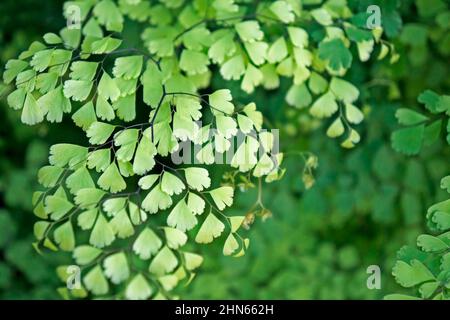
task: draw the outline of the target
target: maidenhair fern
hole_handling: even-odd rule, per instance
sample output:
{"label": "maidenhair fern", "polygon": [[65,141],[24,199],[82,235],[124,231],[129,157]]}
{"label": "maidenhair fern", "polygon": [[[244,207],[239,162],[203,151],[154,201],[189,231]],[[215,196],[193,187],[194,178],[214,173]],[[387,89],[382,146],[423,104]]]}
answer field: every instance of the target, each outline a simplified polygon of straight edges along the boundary
{"label": "maidenhair fern", "polygon": [[[326,134],[332,138],[342,137],[341,146],[350,148],[360,141],[360,136],[354,128],[365,117],[358,106],[359,89],[343,78],[353,63],[352,50],[356,50],[359,60],[367,61],[374,50],[378,50],[378,58],[383,59],[390,50],[392,62],[397,56],[393,47],[382,39],[381,27],[370,30],[364,29],[365,13],[353,15],[344,1],[328,1],[321,6],[315,1],[270,1],[196,0],[190,1],[98,0],[66,1],[64,13],[70,24],[59,33],[49,33],[14,60],[8,61],[3,77],[6,84],[16,83],[7,99],[10,106],[21,111],[21,122],[32,125],[45,121],[61,122],[66,114],[70,114],[75,124],[85,132],[88,142],[84,145],[71,145],[66,137],[60,137],[61,142],[50,148],[49,164],[39,171],[38,178],[44,189],[33,196],[34,212],[40,220],[35,225],[36,249],[46,248],[73,252],[74,262],[81,267],[82,285],[77,288],[59,290],[64,297],[84,297],[88,295],[134,299],[169,298],[173,288],[183,280],[190,281],[203,260],[201,256],[184,248],[190,242],[209,243],[220,237],[225,255],[243,256],[250,242],[238,234],[239,228],[247,222],[245,216],[228,216],[223,211],[232,204],[236,186],[250,186],[279,179],[284,174],[280,166],[283,157],[271,132],[262,130],[263,117],[254,103],[242,105],[234,102],[228,88],[205,93],[210,86],[212,72],[218,70],[225,80],[240,80],[242,90],[251,94],[259,86],[271,90],[280,87],[280,77],[288,78],[289,86],[285,102],[297,108],[309,108],[310,115],[319,118],[332,118]],[[227,161],[230,170],[223,182],[210,180],[208,167],[223,160],[228,151],[234,151]],[[125,29],[128,21],[141,28],[142,45],[128,44]],[[264,217],[265,209],[259,197],[251,210],[259,210]],[[67,265],[57,270],[62,279],[69,277]]]}
{"label": "maidenhair fern", "polygon": [[[407,246],[400,249],[397,255],[398,259],[392,272],[397,282],[405,288],[415,288],[418,297],[404,294],[392,294],[385,297],[389,299],[450,299],[450,198],[432,205],[428,210],[426,217],[428,226],[433,234],[422,234],[417,237],[417,247]],[[441,131],[445,131],[446,142],[450,143],[449,135],[450,123],[448,116],[450,112],[450,100],[448,95],[439,95],[433,91],[427,90],[420,95],[418,99],[432,115],[428,116],[410,109],[400,108],[396,114],[400,124],[408,126],[393,133],[392,142],[394,148],[404,153],[415,154],[419,152],[423,146],[436,142],[441,135]],[[446,176],[441,181],[441,188],[450,193],[450,176]],[[438,119],[433,115],[439,115]]]}

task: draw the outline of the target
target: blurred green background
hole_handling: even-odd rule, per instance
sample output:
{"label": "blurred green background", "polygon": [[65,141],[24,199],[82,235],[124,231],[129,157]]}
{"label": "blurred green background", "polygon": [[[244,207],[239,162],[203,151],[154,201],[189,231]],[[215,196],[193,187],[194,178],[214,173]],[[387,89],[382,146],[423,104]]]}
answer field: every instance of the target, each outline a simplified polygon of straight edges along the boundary
{"label": "blurred green background", "polygon": [[[286,157],[287,174],[281,182],[264,187],[264,202],[274,215],[265,221],[257,220],[246,234],[252,240],[247,256],[239,258],[223,257],[220,243],[197,248],[205,257],[205,264],[189,287],[178,290],[181,297],[189,299],[378,299],[391,292],[401,292],[390,274],[397,250],[404,244],[414,243],[416,237],[424,228],[426,207],[445,196],[438,188],[440,178],[448,173],[448,154],[438,145],[428,146],[420,156],[409,158],[395,153],[390,146],[390,134],[396,128],[395,111],[398,107],[415,107],[417,95],[426,88],[447,93],[449,88],[448,65],[450,50],[449,16],[448,3],[440,0],[408,0],[404,1],[349,1],[355,10],[362,10],[372,3],[382,5],[384,29],[402,57],[395,65],[377,62],[353,65],[350,77],[362,90],[368,116],[361,126],[362,141],[353,151],[344,150],[334,141],[326,137],[324,128],[304,111],[295,110],[284,103],[285,91],[258,91],[250,98],[240,91],[238,84],[223,81],[219,76],[214,79],[212,87],[229,87],[240,101],[254,100],[274,127],[281,130],[281,147],[283,151],[310,151],[319,157],[319,165],[315,173],[316,183],[307,191],[302,181],[304,161],[293,152]],[[20,115],[7,107],[4,98],[0,103],[0,153],[0,299],[59,299],[56,288],[59,284],[55,271],[56,266],[67,260],[67,256],[55,254],[39,256],[31,246],[34,217],[31,211],[31,194],[36,188],[36,170],[47,162],[48,146],[69,136],[72,141],[79,135],[69,119],[56,126],[45,124],[29,127],[19,123]],[[6,62],[46,32],[58,30],[64,23],[61,13],[62,1],[2,0],[0,6],[0,71]],[[366,285],[368,265],[379,265],[382,273],[382,290],[369,290]],[[242,214],[253,202],[252,191],[238,194],[232,214]],[[425,40],[420,40],[420,31],[424,33]]]}

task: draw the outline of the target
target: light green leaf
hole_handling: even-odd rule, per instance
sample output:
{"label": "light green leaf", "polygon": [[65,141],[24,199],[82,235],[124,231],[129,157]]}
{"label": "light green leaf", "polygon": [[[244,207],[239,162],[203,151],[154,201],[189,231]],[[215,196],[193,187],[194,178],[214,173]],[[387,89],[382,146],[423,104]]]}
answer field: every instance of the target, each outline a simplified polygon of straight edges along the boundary
{"label": "light green leaf", "polygon": [[338,110],[338,106],[335,100],[334,96],[332,92],[329,91],[323,95],[315,101],[310,110],[310,113],[314,116],[320,118],[329,117],[333,114]]}
{"label": "light green leaf", "polygon": [[198,268],[203,262],[203,257],[197,254],[192,253],[188,252],[183,252],[184,259],[185,261],[185,265],[187,270],[192,271]]}
{"label": "light green leaf", "polygon": [[187,204],[189,208],[193,213],[197,215],[201,215],[203,212],[205,208],[205,201],[198,195],[192,192],[189,192],[187,203]]}
{"label": "light green leaf", "polygon": [[71,251],[74,249],[75,243],[75,237],[71,221],[69,220],[54,230],[54,239],[61,249],[65,251]]}
{"label": "light green leaf", "polygon": [[182,180],[181,180],[176,176],[166,171],[164,171],[162,178],[161,186],[161,190],[170,196],[180,194],[185,188],[185,186]]}
{"label": "light green leaf", "polygon": [[119,252],[109,256],[105,258],[103,263],[105,275],[110,278],[112,283],[118,284],[128,279],[130,272],[127,259],[124,252]]}
{"label": "light green leaf", "polygon": [[92,81],[82,80],[67,80],[64,84],[64,93],[65,97],[70,98],[75,101],[83,101],[87,99],[91,91],[93,85]]}
{"label": "light green leaf", "polygon": [[107,123],[99,122],[94,122],[89,128],[86,133],[87,137],[89,138],[89,142],[92,144],[102,144],[106,142],[111,135],[115,128],[115,126]]}
{"label": "light green leaf", "polygon": [[263,39],[264,33],[260,30],[260,26],[258,22],[257,21],[247,20],[248,21],[241,22],[235,25],[236,30],[240,38],[245,42],[250,42],[259,41]]}
{"label": "light green leaf", "polygon": [[161,184],[158,184],[149,192],[142,203],[142,208],[148,212],[152,214],[157,213],[159,209],[163,210],[169,208],[172,204],[172,199],[168,194],[161,190]]}
{"label": "light green leaf", "polygon": [[109,289],[108,283],[99,265],[98,265],[89,271],[89,272],[83,279],[84,284],[86,288],[94,294],[97,295],[102,295],[107,293]]}
{"label": "light green leaf", "polygon": [[76,61],[71,64],[70,71],[71,69],[71,71],[69,75],[71,79],[76,80],[83,80],[89,82],[93,80],[96,74],[98,66],[97,62],[80,61]]}
{"label": "light green leaf", "polygon": [[232,114],[234,110],[234,106],[231,102],[232,98],[230,90],[226,89],[220,89],[222,90],[218,90],[213,93],[209,95],[209,103],[214,109],[222,112],[226,114]]}
{"label": "light green leaf", "polygon": [[112,103],[113,102],[117,100],[120,96],[120,92],[119,88],[118,88],[115,80],[110,77],[108,73],[104,72],[98,85],[97,89],[99,96],[103,97],[106,100],[110,99]]}
{"label": "light green leaf", "polygon": [[96,115],[92,101],[90,101],[84,105],[75,112],[72,116],[72,118],[75,124],[80,127],[85,131],[89,128],[91,124],[97,121]]}
{"label": "light green leaf", "polygon": [[103,215],[99,214],[96,222],[89,239],[89,243],[98,248],[102,248],[109,245],[114,241],[115,237],[113,230]]}
{"label": "light green leaf", "polygon": [[160,276],[171,272],[178,266],[178,261],[174,253],[165,245],[158,253],[152,261],[149,267],[149,271],[154,274]]}
{"label": "light green leaf", "polygon": [[326,132],[327,136],[331,138],[335,138],[341,136],[345,131],[345,129],[340,117],[337,117],[329,127]]}
{"label": "light green leaf", "polygon": [[176,206],[172,210],[169,215],[167,219],[167,224],[172,227],[174,227],[184,232],[190,230],[197,225],[197,219],[188,206],[184,200],[180,200]]}
{"label": "light green leaf", "polygon": [[211,212],[206,218],[199,230],[196,236],[195,241],[198,243],[205,243],[203,244],[211,243],[213,240],[221,235],[225,228],[225,225]]}
{"label": "light green leaf", "polygon": [[116,162],[112,162],[99,178],[97,182],[99,186],[103,189],[108,191],[108,190],[112,193],[116,193],[125,189],[126,188],[126,184],[115,163]]}
{"label": "light green leaf", "polygon": [[73,255],[73,257],[78,265],[85,265],[90,263],[99,256],[102,252],[100,249],[87,245],[81,245],[83,246],[79,246],[74,250]]}
{"label": "light green leaf", "polygon": [[33,125],[35,124],[43,121],[44,115],[42,111],[39,107],[34,97],[30,92],[26,96],[23,109],[22,111],[21,120],[24,123],[29,125]]}
{"label": "light green leaf", "polygon": [[349,82],[339,78],[333,77],[330,83],[330,89],[333,93],[337,99],[350,104],[357,100],[359,95],[359,91],[354,85]]}
{"label": "light green leaf", "polygon": [[232,233],[230,233],[225,242],[223,249],[223,254],[227,256],[227,255],[231,255],[239,248],[239,244],[236,239]]}
{"label": "light green leaf", "polygon": [[294,21],[295,20],[295,16],[291,4],[287,1],[274,1],[270,6],[270,10],[277,16],[279,20],[285,23],[290,23]]}
{"label": "light green leaf", "polygon": [[180,65],[181,70],[185,71],[189,75],[195,75],[204,73],[208,71],[209,60],[207,55],[201,52],[190,50],[183,50],[181,56],[179,65]]}
{"label": "light green leaf", "polygon": [[130,282],[127,286],[126,288],[125,295],[127,299],[132,300],[144,300],[148,298],[152,295],[153,291],[151,287],[148,283],[145,278],[142,274],[137,274]]}
{"label": "light green leaf", "polygon": [[181,230],[173,228],[165,227],[164,230],[167,243],[168,247],[175,250],[187,243],[188,238],[186,234]]}
{"label": "light green leaf", "polygon": [[121,57],[116,59],[113,71],[114,76],[118,78],[131,79],[138,78],[141,73],[142,68],[143,64],[143,56],[130,56],[128,57]]}
{"label": "light green leaf", "polygon": [[409,264],[403,261],[397,261],[393,269],[392,273],[399,284],[405,287],[411,287],[426,281],[433,280],[434,278],[433,274],[428,270],[426,266],[422,264],[419,260],[412,260]]}
{"label": "light green leaf", "polygon": [[144,260],[148,260],[152,255],[156,254],[161,246],[162,246],[162,242],[158,236],[154,232],[154,231],[149,228],[145,228],[139,235],[135,241],[133,245],[133,250],[140,258]]}

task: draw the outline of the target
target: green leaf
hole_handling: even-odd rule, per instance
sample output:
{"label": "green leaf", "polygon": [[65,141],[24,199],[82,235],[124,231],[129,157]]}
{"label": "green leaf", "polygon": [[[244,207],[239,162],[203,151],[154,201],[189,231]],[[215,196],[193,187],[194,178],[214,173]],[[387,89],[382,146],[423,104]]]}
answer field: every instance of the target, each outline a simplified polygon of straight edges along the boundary
{"label": "green leaf", "polygon": [[236,54],[236,55],[229,59],[224,63],[220,69],[220,72],[222,76],[225,80],[239,80],[242,75],[244,74],[246,69],[242,55],[238,54]]}
{"label": "green leaf", "polygon": [[106,30],[110,31],[121,32],[123,27],[123,23],[124,19],[119,9],[113,1],[109,0],[102,0],[94,7],[93,12],[97,18],[98,22],[106,27]]}
{"label": "green leaf", "polygon": [[97,62],[80,61],[76,61],[71,64],[70,71],[71,69],[71,71],[69,75],[71,79],[76,80],[92,81],[94,78],[96,74],[98,66]]}
{"label": "green leaf", "polygon": [[310,113],[314,116],[320,118],[330,117],[333,114],[338,110],[338,106],[335,100],[335,98],[332,92],[328,91],[315,101],[310,110]]}
{"label": "green leaf", "polygon": [[62,39],[57,35],[54,33],[46,33],[43,37],[45,42],[48,44],[58,44],[62,43]]}
{"label": "green leaf", "polygon": [[113,242],[115,238],[114,233],[112,227],[108,223],[104,216],[101,214],[99,214],[96,222],[89,239],[89,243],[98,248],[102,248],[109,245]]}
{"label": "green leaf", "polygon": [[194,193],[190,192],[188,196],[187,204],[189,208],[193,213],[197,215],[201,215],[203,212],[205,208],[205,201],[198,195]]}
{"label": "green leaf", "polygon": [[404,287],[408,288],[417,285],[426,281],[433,280],[434,278],[433,274],[428,270],[426,266],[422,264],[419,260],[412,260],[409,264],[403,261],[397,261],[393,269],[392,273],[398,283]]}
{"label": "green leaf", "polygon": [[209,103],[214,109],[230,115],[232,114],[234,110],[234,106],[231,102],[232,98],[230,90],[226,89],[222,89],[216,91],[212,94],[209,95]]}
{"label": "green leaf", "polygon": [[164,231],[168,247],[175,250],[187,243],[188,238],[186,234],[182,231],[178,229],[166,227],[165,226]]}
{"label": "green leaf", "polygon": [[112,193],[116,193],[125,189],[126,187],[126,183],[119,171],[115,163],[116,162],[112,162],[99,178],[97,182],[99,186],[103,189]]}
{"label": "green leaf", "polygon": [[72,194],[76,194],[79,190],[86,188],[93,188],[96,186],[95,185],[88,170],[84,167],[81,167],[75,171],[69,176],[66,179],[66,184]]}
{"label": "green leaf", "polygon": [[54,230],[54,237],[55,241],[63,251],[71,251],[74,249],[75,243],[75,237],[71,221],[69,220]]}
{"label": "green leaf", "polygon": [[90,52],[94,54],[105,54],[113,52],[116,49],[122,44],[122,40],[113,38],[111,37],[108,37],[92,42],[89,49],[85,51]]}
{"label": "green leaf", "polygon": [[239,228],[240,228],[246,217],[244,216],[233,216],[229,218],[231,226],[231,232],[233,233],[237,232]]}
{"label": "green leaf", "polygon": [[114,119],[115,118],[115,114],[114,110],[107,100],[100,96],[97,97],[96,106],[96,116],[102,120],[110,121]]}
{"label": "green leaf", "polygon": [[267,55],[267,59],[269,63],[276,63],[282,61],[288,54],[286,42],[284,38],[285,37],[280,37],[271,45],[268,51]]}
{"label": "green leaf", "polygon": [[287,1],[275,1],[269,7],[272,12],[277,16],[279,20],[285,23],[290,23],[294,21],[295,20],[295,16],[291,4]]}
{"label": "green leaf", "polygon": [[152,106],[150,107],[156,108],[163,95],[162,76],[161,72],[154,63],[149,63],[146,70],[143,74],[141,78],[141,82],[143,85],[143,99],[146,104]]}
{"label": "green leaf", "polygon": [[330,83],[330,89],[336,97],[337,99],[349,104],[352,103],[357,100],[359,95],[359,91],[354,85],[349,82],[339,78],[333,77]]}
{"label": "green leaf", "polygon": [[92,206],[97,204],[104,196],[107,193],[102,190],[94,188],[85,188],[87,189],[82,189],[78,191],[75,197],[75,203],[81,207],[84,208],[92,207]]}
{"label": "green leaf", "polygon": [[352,55],[348,48],[346,48],[342,40],[337,38],[331,40],[322,42],[319,44],[319,48],[318,53],[320,58],[327,61],[330,67],[333,71],[340,72],[344,69],[348,69],[351,65],[352,61]]}
{"label": "green leaf", "polygon": [[305,84],[297,85],[293,84],[287,93],[286,98],[286,102],[290,105],[300,109],[306,107],[310,105],[312,101],[312,97],[308,89]]}
{"label": "green leaf", "polygon": [[428,117],[410,109],[406,108],[401,108],[396,111],[395,115],[398,120],[399,123],[403,125],[416,125],[428,120],[429,119]]}
{"label": "green leaf", "polygon": [[87,99],[92,89],[92,87],[93,83],[91,81],[83,80],[67,80],[64,84],[64,93],[65,97],[70,98],[75,101],[83,101]]}
{"label": "green leaf", "polygon": [[143,275],[141,274],[137,274],[130,282],[127,286],[125,291],[125,295],[127,299],[134,300],[144,300],[148,298],[152,295],[153,291]]}
{"label": "green leaf", "polygon": [[41,110],[47,110],[47,120],[51,122],[62,122],[63,113],[71,112],[71,104],[69,99],[65,97],[63,93],[62,86],[60,86],[52,90],[40,97],[37,101],[37,103]]}
{"label": "green leaf", "polygon": [[203,262],[203,257],[197,254],[192,253],[188,252],[183,252],[184,259],[185,261],[185,265],[187,269],[187,270],[192,271],[198,268]]}
{"label": "green leaf", "polygon": [[174,253],[166,246],[164,246],[153,259],[149,267],[149,271],[154,274],[160,276],[171,272],[178,266],[178,261]]}
{"label": "green leaf", "polygon": [[186,180],[189,187],[194,189],[198,191],[201,191],[205,189],[205,188],[209,188],[211,184],[211,180],[209,176],[208,170],[207,170],[203,168],[192,167],[184,169]]}
{"label": "green leaf", "polygon": [[143,65],[143,56],[130,56],[128,57],[121,57],[116,59],[114,64],[113,73],[116,78],[134,79],[139,77],[141,73]]}
{"label": "green leaf", "polygon": [[392,145],[395,150],[402,153],[409,155],[413,155],[419,153],[421,148],[425,129],[425,125],[417,125],[419,126],[414,126],[400,129],[394,132],[391,137]]}
{"label": "green leaf", "polygon": [[87,245],[83,245],[76,248],[75,249],[73,253],[73,257],[74,257],[76,263],[80,265],[86,265],[90,263],[99,256],[102,252],[100,249]]}
{"label": "green leaf", "polygon": [[236,239],[232,233],[230,233],[225,242],[223,249],[223,254],[226,255],[231,255],[239,248],[239,244]]}
{"label": "green leaf", "polygon": [[174,227],[184,232],[190,230],[197,225],[197,219],[188,206],[184,200],[180,200],[176,206],[172,210],[167,218],[167,224],[172,227]]}
{"label": "green leaf", "polygon": [[80,214],[77,218],[77,223],[79,227],[83,230],[89,230],[93,227],[96,220],[98,211],[97,208],[93,208],[85,211]]}
{"label": "green leaf", "polygon": [[213,240],[221,235],[225,228],[225,225],[211,212],[206,218],[203,223],[198,232],[194,240],[198,243],[205,243],[203,244],[211,243]]}
{"label": "green leaf", "polygon": [[248,21],[241,22],[236,24],[235,27],[238,34],[242,41],[246,42],[250,42],[259,41],[263,39],[264,33],[260,30],[260,26],[258,22],[257,21],[247,20]]}
{"label": "green leaf", "polygon": [[105,100],[109,100],[108,99],[112,102],[116,101],[120,96],[120,92],[119,88],[118,88],[115,80],[110,77],[108,73],[104,72],[102,76],[98,85],[97,89],[99,96],[104,98]]}
{"label": "green leaf", "polygon": [[91,152],[88,157],[87,160],[87,164],[89,169],[93,169],[94,167],[97,172],[103,172],[110,165],[111,151],[108,147],[104,149],[99,149]]}
{"label": "green leaf", "polygon": [[107,123],[99,122],[93,122],[87,131],[86,134],[89,139],[89,142],[94,145],[97,144],[97,145],[105,143],[111,135],[115,128],[115,126]]}
{"label": "green leaf", "polygon": [[44,113],[42,111],[39,107],[34,97],[30,92],[26,96],[22,112],[21,119],[22,122],[29,125],[33,125],[37,123],[42,122],[44,117]]}
{"label": "green leaf", "polygon": [[18,88],[9,94],[7,98],[8,105],[12,108],[16,110],[19,110],[23,108],[27,92],[26,92],[25,88]]}
{"label": "green leaf", "polygon": [[47,188],[54,187],[58,181],[60,177],[63,172],[63,169],[55,166],[45,166],[38,170],[38,182],[42,185]]}
{"label": "green leaf", "polygon": [[109,256],[105,258],[103,263],[105,275],[110,278],[112,283],[118,284],[128,279],[130,275],[130,272],[127,259],[124,252],[119,252]]}
{"label": "green leaf", "polygon": [[157,213],[159,209],[163,210],[169,208],[172,204],[172,199],[168,194],[161,190],[161,184],[158,184],[149,192],[142,203],[142,208],[148,212],[152,214]]}
{"label": "green leaf", "polygon": [[248,43],[248,42],[244,44],[247,52],[249,56],[255,65],[259,65],[263,64],[266,60],[267,55],[267,51],[269,47],[267,43],[261,41],[257,41],[257,42]]}
{"label": "green leaf", "polygon": [[422,234],[417,239],[417,244],[423,251],[428,252],[437,252],[446,250],[450,247],[444,241],[436,237],[430,235]]}
{"label": "green leaf", "polygon": [[179,194],[185,189],[185,186],[182,180],[181,180],[176,176],[166,171],[164,171],[162,178],[161,185],[161,189],[162,191],[170,196]]}
{"label": "green leaf", "polygon": [[45,199],[45,212],[50,215],[53,220],[57,220],[61,218],[65,215],[74,207],[72,203],[70,202],[65,198],[55,195],[51,196],[47,196]]}
{"label": "green leaf", "polygon": [[364,118],[364,115],[361,110],[352,104],[345,103],[345,115],[348,121],[353,124],[357,124],[361,123]]}
{"label": "green leaf", "polygon": [[343,124],[340,118],[338,116],[329,127],[326,132],[327,136],[331,138],[335,138],[341,136],[345,131],[344,125]]}
{"label": "green leaf", "polygon": [[28,63],[25,61],[13,59],[11,60],[10,60],[6,63],[5,68],[6,69],[3,74],[3,79],[6,84],[8,84],[12,82],[17,76],[20,73],[28,67]]}
{"label": "green leaf", "polygon": [[72,119],[76,125],[80,127],[85,131],[91,126],[91,124],[97,121],[96,115],[92,101],[89,101],[89,102],[85,104],[80,108],[72,115]]}
{"label": "green leaf", "polygon": [[97,295],[103,295],[107,293],[109,289],[108,283],[99,265],[98,265],[89,271],[89,272],[83,279],[84,284],[86,288],[94,294]]}
{"label": "green leaf", "polygon": [[201,52],[190,50],[183,50],[181,56],[179,65],[180,65],[181,70],[185,71],[189,75],[195,75],[204,73],[208,71],[209,60],[207,55]]}
{"label": "green leaf", "polygon": [[149,228],[145,228],[139,235],[135,241],[133,245],[133,250],[140,258],[144,260],[148,260],[151,256],[155,255],[162,246],[162,242],[156,234]]}
{"label": "green leaf", "polygon": [[[215,63],[222,64],[226,58],[235,54],[236,50],[236,46],[233,40],[234,34],[228,31],[225,35],[212,44],[208,51],[208,55],[211,60]],[[245,45],[247,49],[247,42]]]}
{"label": "green leaf", "polygon": [[214,202],[220,210],[222,210],[227,206],[231,206],[233,202],[233,195],[234,191],[232,187],[228,186],[224,186],[210,191],[210,194]]}
{"label": "green leaf", "polygon": [[114,217],[109,223],[114,232],[117,236],[118,238],[123,239],[127,238],[133,235],[135,231],[133,226],[128,215],[128,211],[124,209],[116,213]]}
{"label": "green leaf", "polygon": [[78,165],[82,164],[86,160],[87,154],[87,148],[81,146],[69,144],[58,144],[51,146],[50,151],[49,161],[51,165],[54,165],[62,168],[68,165],[72,169]]}
{"label": "green leaf", "polygon": [[30,64],[35,70],[41,72],[48,68],[50,64],[54,50],[52,49],[49,49],[45,50],[39,51],[34,54]]}
{"label": "green leaf", "polygon": [[311,12],[312,17],[320,24],[324,26],[328,26],[332,24],[333,22],[332,17],[328,11],[324,8],[321,8],[313,10]]}
{"label": "green leaf", "polygon": [[295,27],[288,27],[288,33],[292,43],[294,46],[302,48],[308,46],[308,33],[303,29]]}

